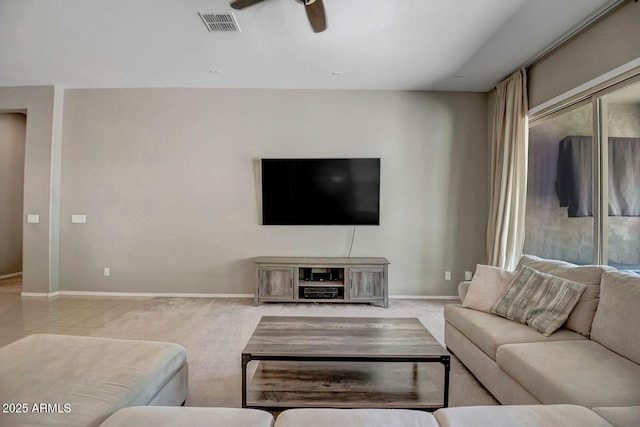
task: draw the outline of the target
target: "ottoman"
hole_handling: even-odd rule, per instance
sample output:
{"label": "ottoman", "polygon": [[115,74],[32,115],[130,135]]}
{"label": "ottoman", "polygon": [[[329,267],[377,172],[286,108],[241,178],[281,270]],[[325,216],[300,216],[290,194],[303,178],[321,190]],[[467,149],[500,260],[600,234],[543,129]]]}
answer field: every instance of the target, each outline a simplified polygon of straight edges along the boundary
{"label": "ottoman", "polygon": [[121,409],[106,420],[100,427],[160,427],[164,426],[215,427],[272,427],[274,418],[270,413],[261,410],[232,408],[195,407],[173,407],[141,406]]}
{"label": "ottoman", "polygon": [[188,368],[185,349],[178,344],[76,336],[37,334],[21,339],[0,349],[0,402],[11,405],[0,416],[0,425],[38,425],[97,426],[113,413],[124,407],[138,405],[181,405],[186,399],[188,380]]}

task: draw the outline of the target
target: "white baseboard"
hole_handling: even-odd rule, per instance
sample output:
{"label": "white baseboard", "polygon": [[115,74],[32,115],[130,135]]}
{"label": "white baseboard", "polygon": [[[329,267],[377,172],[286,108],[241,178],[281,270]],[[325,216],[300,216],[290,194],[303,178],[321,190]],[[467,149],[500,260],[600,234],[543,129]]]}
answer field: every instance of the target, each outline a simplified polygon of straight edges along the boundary
{"label": "white baseboard", "polygon": [[440,296],[420,295],[390,295],[389,298],[392,299],[404,299],[425,300],[459,300],[459,296]]}
{"label": "white baseboard", "polygon": [[254,298],[254,294],[229,294],[207,293],[150,293],[128,292],[105,292],[83,291],[59,291],[55,294],[63,295],[78,296],[90,296],[123,297],[175,297],[198,298]]}
{"label": "white baseboard", "polygon": [[[57,291],[49,293],[22,292],[22,296],[33,297],[51,297],[59,295],[76,296],[92,296],[115,297],[157,297],[180,298],[254,298],[255,294],[230,294],[208,293],[151,293],[129,292],[108,292],[86,291]],[[459,300],[458,296],[441,296],[419,295],[389,295],[390,299],[434,300]]]}
{"label": "white baseboard", "polygon": [[52,297],[56,296],[61,292],[57,291],[56,292],[48,293],[43,293],[27,292],[23,292],[22,291],[21,296],[26,297]]}
{"label": "white baseboard", "polygon": [[10,274],[5,275],[1,275],[0,277],[0,280],[5,279],[21,276],[22,276],[22,272],[19,272]]}

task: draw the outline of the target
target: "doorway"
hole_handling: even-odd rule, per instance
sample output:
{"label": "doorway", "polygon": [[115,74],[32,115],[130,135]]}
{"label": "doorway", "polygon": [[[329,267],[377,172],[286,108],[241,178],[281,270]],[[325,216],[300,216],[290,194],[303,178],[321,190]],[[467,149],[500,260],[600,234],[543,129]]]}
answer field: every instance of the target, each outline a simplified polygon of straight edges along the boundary
{"label": "doorway", "polygon": [[23,228],[24,182],[26,132],[26,115],[21,113],[0,113],[0,286],[5,290],[14,290],[21,291],[22,277]]}

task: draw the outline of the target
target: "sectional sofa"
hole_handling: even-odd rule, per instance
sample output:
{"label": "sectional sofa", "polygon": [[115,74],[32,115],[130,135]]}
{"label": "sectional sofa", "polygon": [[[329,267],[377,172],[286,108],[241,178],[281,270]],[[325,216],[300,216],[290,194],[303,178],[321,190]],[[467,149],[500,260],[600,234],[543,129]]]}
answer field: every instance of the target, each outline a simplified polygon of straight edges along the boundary
{"label": "sectional sofa", "polygon": [[269,412],[252,409],[204,408],[133,407],[122,409],[109,418],[101,427],[154,427],[186,425],[193,427],[373,427],[559,427],[579,426],[584,427],[635,427],[636,424],[630,424],[619,418],[613,424],[589,409],[573,405],[536,405],[534,406],[495,406],[440,409],[433,414],[420,411],[396,409],[339,409],[323,408],[295,409],[287,410],[279,414],[276,419]]}
{"label": "sectional sofa", "polygon": [[[640,407],[640,276],[601,266],[578,266],[564,262],[524,256],[517,267],[527,266],[536,270],[586,285],[585,290],[563,327],[547,337],[526,325],[489,313],[465,307],[465,299],[472,283],[464,282],[459,287],[462,304],[445,306],[445,344],[495,397],[504,405],[561,404],[573,404],[589,408]],[[636,425],[640,426],[640,414],[636,414]]]}

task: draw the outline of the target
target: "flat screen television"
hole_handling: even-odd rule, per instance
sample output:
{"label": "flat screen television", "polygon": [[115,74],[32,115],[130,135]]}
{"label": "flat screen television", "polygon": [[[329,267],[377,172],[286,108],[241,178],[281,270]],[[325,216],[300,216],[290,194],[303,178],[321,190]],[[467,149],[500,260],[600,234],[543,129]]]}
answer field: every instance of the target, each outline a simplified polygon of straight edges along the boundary
{"label": "flat screen television", "polygon": [[380,185],[380,158],[310,158],[306,159],[261,159],[262,191],[262,217],[263,225],[379,225]]}

